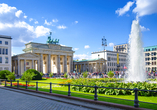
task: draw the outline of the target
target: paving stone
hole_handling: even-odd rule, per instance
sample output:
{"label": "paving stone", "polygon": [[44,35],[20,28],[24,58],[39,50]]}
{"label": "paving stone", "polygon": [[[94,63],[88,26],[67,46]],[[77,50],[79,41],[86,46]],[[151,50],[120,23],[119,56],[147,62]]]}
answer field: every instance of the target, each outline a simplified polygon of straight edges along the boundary
{"label": "paving stone", "polygon": [[[0,110],[93,110],[89,108],[90,107],[97,107],[98,109],[107,110],[122,110],[122,109],[111,107],[100,105],[98,105],[90,103],[68,99],[52,96],[45,95],[43,94],[33,93],[26,91],[17,90],[9,88],[2,89],[2,87],[0,87]],[[67,104],[69,103],[59,102],[61,101],[70,102],[79,105]],[[33,95],[37,95],[39,96],[46,97],[44,98],[38,97]],[[51,99],[53,100],[47,99],[45,98],[53,98]],[[27,95],[29,94],[33,94],[31,95]],[[88,105],[89,107],[85,107]],[[23,93],[20,93],[21,92]],[[56,101],[57,100],[59,101]]]}

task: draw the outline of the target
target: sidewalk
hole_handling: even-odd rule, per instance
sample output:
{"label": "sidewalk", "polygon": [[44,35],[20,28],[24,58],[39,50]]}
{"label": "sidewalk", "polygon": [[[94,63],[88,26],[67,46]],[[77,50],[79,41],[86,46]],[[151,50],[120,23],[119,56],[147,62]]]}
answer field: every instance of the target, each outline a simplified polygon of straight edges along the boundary
{"label": "sidewalk", "polygon": [[1,98],[0,109],[2,110],[6,110],[10,109],[15,110],[35,110],[35,109],[38,110],[95,110],[122,110],[122,109],[111,107],[107,107],[109,106],[95,104],[82,101],[80,101],[64,98],[53,96],[42,94],[25,91],[20,90],[11,88],[4,87],[0,86],[0,96],[2,96]]}

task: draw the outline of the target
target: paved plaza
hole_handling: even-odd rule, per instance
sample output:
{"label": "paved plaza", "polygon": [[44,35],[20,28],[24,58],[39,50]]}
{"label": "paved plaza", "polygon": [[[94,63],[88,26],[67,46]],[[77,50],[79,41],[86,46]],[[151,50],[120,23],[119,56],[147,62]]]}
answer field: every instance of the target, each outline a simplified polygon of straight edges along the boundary
{"label": "paved plaza", "polygon": [[[58,96],[58,99],[60,100],[56,101],[56,99],[57,97],[44,95],[42,94],[33,93],[24,91],[16,90],[9,88],[0,87],[0,97],[1,95],[0,102],[0,110],[94,110],[95,108],[91,109],[93,108],[92,107],[97,107],[98,109],[107,110],[119,110],[121,109],[110,107],[100,105],[96,105],[88,103],[86,103],[79,101],[74,101],[69,99],[59,98]],[[77,104],[75,104],[63,103],[63,101],[72,102]],[[45,97],[50,97],[53,99],[54,98],[54,100],[46,99],[47,98]],[[90,107],[87,107],[83,105],[83,104],[87,105]],[[38,97],[37,95],[39,95],[42,97]],[[32,96],[34,95],[32,94],[36,95],[36,96]],[[40,98],[43,97],[45,98]]]}

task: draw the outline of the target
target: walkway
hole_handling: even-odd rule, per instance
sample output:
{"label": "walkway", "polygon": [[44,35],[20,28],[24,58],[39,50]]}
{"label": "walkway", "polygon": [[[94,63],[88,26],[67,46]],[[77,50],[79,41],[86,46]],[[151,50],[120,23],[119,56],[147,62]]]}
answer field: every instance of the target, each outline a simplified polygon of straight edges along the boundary
{"label": "walkway", "polygon": [[[93,109],[102,110],[122,110],[117,108],[100,105],[97,105],[74,100],[71,100],[63,98],[52,96],[45,95],[43,94],[33,93],[25,91],[17,90],[10,88],[0,87],[0,110],[95,110]],[[69,104],[72,103],[74,104]]]}

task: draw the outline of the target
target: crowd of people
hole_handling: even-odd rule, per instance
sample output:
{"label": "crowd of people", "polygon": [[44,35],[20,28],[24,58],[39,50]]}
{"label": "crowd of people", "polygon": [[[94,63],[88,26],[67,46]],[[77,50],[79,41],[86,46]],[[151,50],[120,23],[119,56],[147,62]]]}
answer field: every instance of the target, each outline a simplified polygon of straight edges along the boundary
{"label": "crowd of people", "polygon": [[[106,73],[104,72],[96,72],[90,73],[92,72],[87,72],[87,78],[108,78],[107,71]],[[68,78],[83,78],[83,73],[79,72],[75,72],[71,73],[67,73]],[[123,71],[117,71],[113,72],[114,74],[114,76],[112,77],[117,78],[124,78],[125,74],[125,72]],[[64,73],[53,73],[53,77],[58,78],[63,78],[64,77]],[[48,72],[47,74],[44,74],[44,77],[49,77],[49,76]]]}

